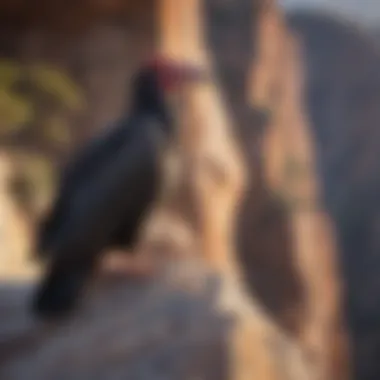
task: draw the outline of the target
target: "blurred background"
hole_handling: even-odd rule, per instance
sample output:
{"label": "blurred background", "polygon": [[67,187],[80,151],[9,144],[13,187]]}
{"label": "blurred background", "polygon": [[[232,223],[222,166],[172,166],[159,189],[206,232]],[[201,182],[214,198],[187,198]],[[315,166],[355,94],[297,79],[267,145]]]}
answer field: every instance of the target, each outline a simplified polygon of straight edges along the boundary
{"label": "blurred background", "polygon": [[[203,0],[204,39],[236,130],[236,139],[252,176],[238,221],[236,247],[249,287],[280,327],[293,334],[303,317],[299,307],[307,297],[297,270],[298,263],[294,253],[294,236],[303,233],[292,217],[292,180],[304,174],[290,153],[303,143],[303,133],[292,127],[301,123],[310,133],[312,143],[306,155],[310,153],[315,169],[306,169],[320,190],[320,203],[333,223],[338,249],[330,254],[337,258],[338,270],[335,275],[327,274],[320,262],[328,260],[321,251],[329,252],[323,239],[309,240],[306,232],[302,244],[311,251],[313,272],[318,273],[324,292],[329,292],[330,276],[334,277],[343,289],[341,300],[351,348],[352,373],[357,380],[380,380],[380,195],[380,2],[375,0],[256,0]],[[159,1],[97,0],[66,1],[56,0],[0,0],[0,281],[4,283],[34,278],[39,268],[30,257],[36,224],[53,200],[59,170],[70,156],[92,136],[115,121],[127,108],[129,100],[129,80],[139,65],[156,47],[160,29],[156,16],[161,13]],[[290,40],[297,45],[297,53],[287,47]],[[290,56],[292,61],[292,76],[286,68]],[[301,82],[301,95],[293,95]]]}

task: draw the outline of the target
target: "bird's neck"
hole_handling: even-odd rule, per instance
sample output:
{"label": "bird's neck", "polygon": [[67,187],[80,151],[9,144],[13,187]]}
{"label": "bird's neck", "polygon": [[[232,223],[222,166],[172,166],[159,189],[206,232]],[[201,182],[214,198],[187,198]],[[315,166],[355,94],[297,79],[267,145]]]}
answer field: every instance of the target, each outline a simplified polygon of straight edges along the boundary
{"label": "bird's neck", "polygon": [[146,118],[146,117],[154,119],[158,121],[161,127],[165,133],[171,134],[173,127],[173,121],[170,113],[167,108],[164,104],[157,104],[141,103],[137,102],[133,105],[131,114],[132,118]]}

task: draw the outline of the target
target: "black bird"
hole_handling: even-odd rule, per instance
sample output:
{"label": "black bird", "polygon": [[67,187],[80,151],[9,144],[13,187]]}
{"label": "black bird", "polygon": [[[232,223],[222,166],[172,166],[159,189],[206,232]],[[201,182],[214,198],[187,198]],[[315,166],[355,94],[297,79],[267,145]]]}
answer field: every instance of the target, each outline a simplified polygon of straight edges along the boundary
{"label": "black bird", "polygon": [[165,151],[165,147],[172,139],[175,125],[167,99],[168,93],[179,90],[186,83],[205,78],[201,70],[193,66],[167,59],[160,58],[151,61],[140,69],[135,78],[132,90],[132,102],[129,116],[122,117],[119,123],[95,138],[68,164],[61,177],[57,198],[45,220],[41,223],[37,237],[36,252],[39,258],[47,260],[47,270],[32,299],[32,309],[35,314],[44,317],[57,317],[65,315],[74,308],[87,280],[92,273],[100,255],[105,249],[119,247],[133,249],[137,239],[140,225],[149,212],[159,190],[160,186],[162,155]]}

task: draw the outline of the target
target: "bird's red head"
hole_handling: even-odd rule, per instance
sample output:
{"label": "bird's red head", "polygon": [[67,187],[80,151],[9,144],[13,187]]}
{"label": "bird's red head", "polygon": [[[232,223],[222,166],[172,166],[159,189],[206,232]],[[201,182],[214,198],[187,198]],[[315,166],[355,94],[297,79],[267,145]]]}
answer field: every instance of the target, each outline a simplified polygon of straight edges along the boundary
{"label": "bird's red head", "polygon": [[196,65],[166,57],[160,56],[155,56],[144,64],[145,69],[152,71],[156,74],[160,87],[166,92],[170,92],[178,90],[183,85],[194,82],[205,81],[207,76],[205,70]]}

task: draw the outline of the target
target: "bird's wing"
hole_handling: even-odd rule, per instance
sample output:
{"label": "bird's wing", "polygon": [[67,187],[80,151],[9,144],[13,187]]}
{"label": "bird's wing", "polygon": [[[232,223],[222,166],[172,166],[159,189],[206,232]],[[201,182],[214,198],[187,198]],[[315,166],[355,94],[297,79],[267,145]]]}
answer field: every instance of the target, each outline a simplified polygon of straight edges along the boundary
{"label": "bird's wing", "polygon": [[161,140],[153,126],[142,124],[142,130],[138,130],[123,142],[122,146],[92,179],[85,183],[75,195],[70,212],[65,216],[66,222],[61,226],[54,243],[55,247],[47,273],[44,278],[33,301],[34,310],[45,315],[55,312],[61,313],[72,309],[79,297],[85,283],[100,255],[110,244],[115,233],[123,226],[135,230],[143,220],[156,195],[161,176],[160,169],[162,147]]}
{"label": "bird's wing", "polygon": [[128,193],[134,200],[131,204],[126,206],[126,210],[109,242],[110,246],[116,249],[132,249],[138,241],[141,221],[145,219],[161,185],[161,174],[160,169],[162,162],[162,157],[161,153],[165,150],[167,138],[166,134],[156,122],[150,119],[143,121],[145,133],[134,140],[135,145],[141,144],[139,151],[142,156],[141,159],[132,159],[132,151],[129,162],[139,168],[139,172],[135,174],[135,178],[130,173],[130,178],[125,177],[130,184]]}
{"label": "bird's wing", "polygon": [[58,229],[68,209],[72,198],[79,189],[104,165],[121,146],[123,142],[128,138],[128,134],[133,126],[129,125],[128,122],[122,121],[94,138],[70,161],[62,173],[56,199],[49,212],[40,224],[38,234],[37,241],[36,254],[42,256],[49,249],[50,243],[55,233]]}
{"label": "bird's wing", "polygon": [[[105,249],[121,243],[119,239],[122,231],[133,239],[139,230],[140,225],[145,218],[158,192],[161,176],[160,168],[162,147],[161,140],[150,125],[141,124],[142,129],[132,134],[104,167],[76,193],[68,220],[60,231],[55,242],[56,249],[54,254],[64,260],[71,260],[76,261],[86,255],[95,256]],[[132,243],[126,237],[125,244]]]}

